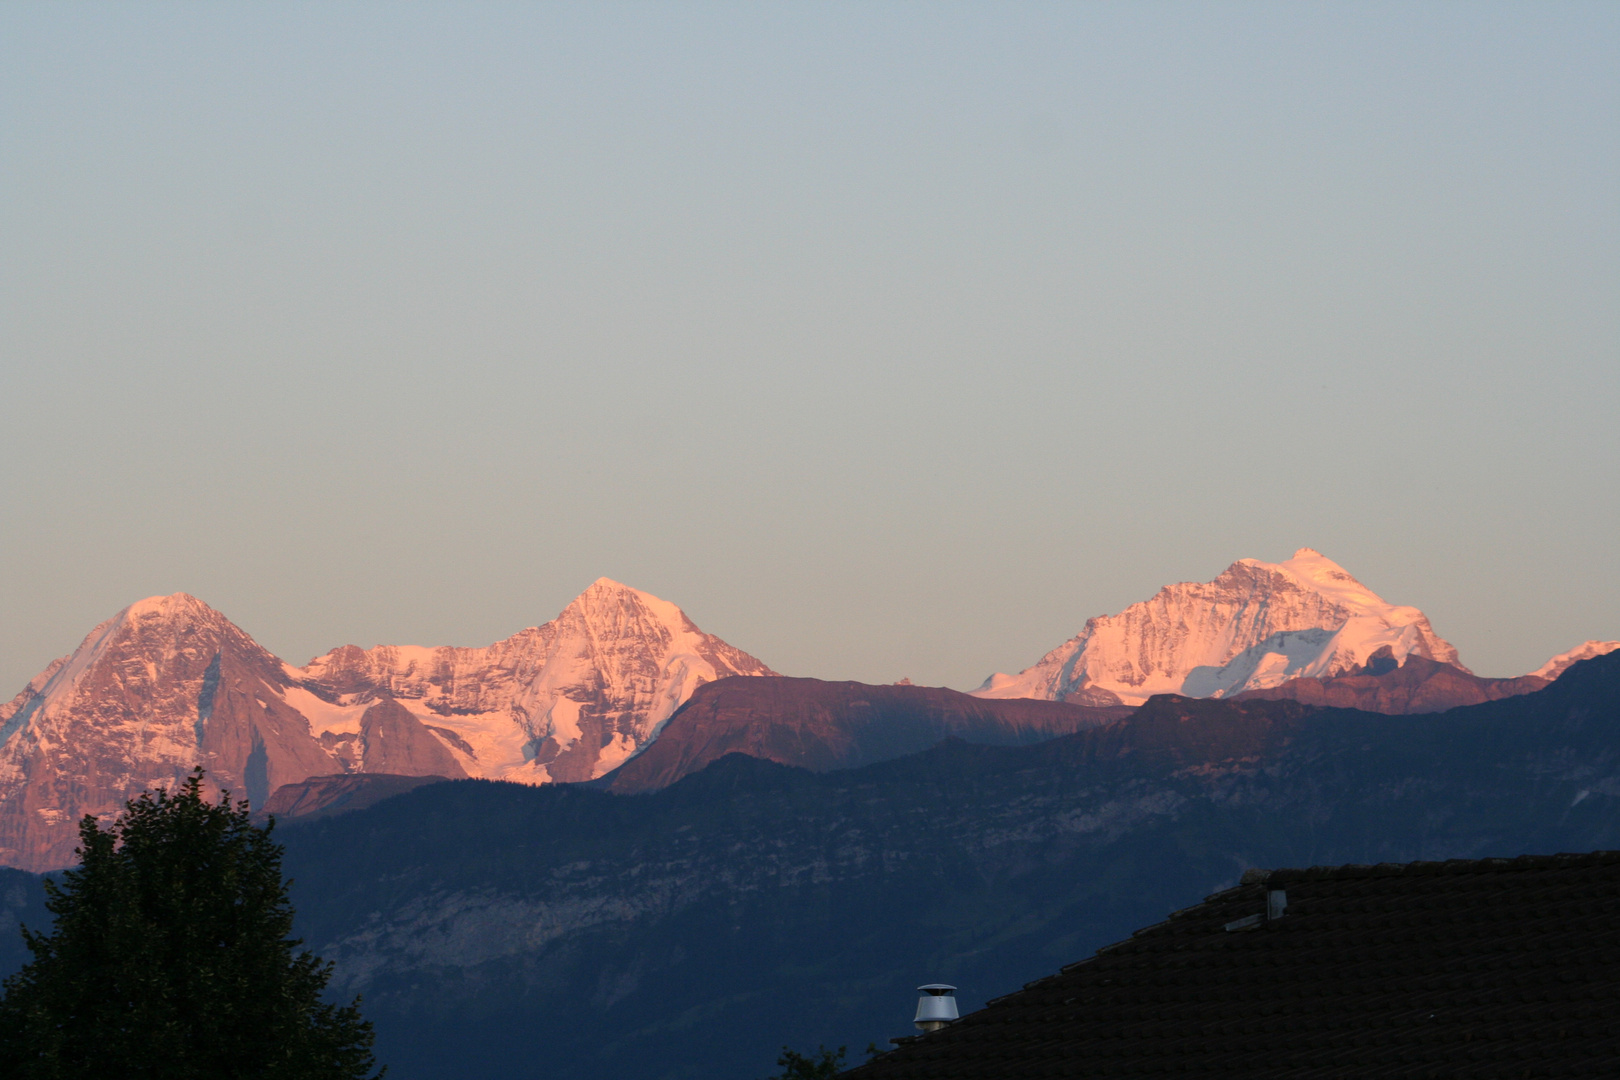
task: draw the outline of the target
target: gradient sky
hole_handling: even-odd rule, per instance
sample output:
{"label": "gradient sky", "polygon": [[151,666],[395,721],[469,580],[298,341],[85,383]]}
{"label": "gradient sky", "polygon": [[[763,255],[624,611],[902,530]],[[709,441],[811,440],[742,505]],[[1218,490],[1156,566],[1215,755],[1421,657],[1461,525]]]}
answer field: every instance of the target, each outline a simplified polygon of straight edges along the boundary
{"label": "gradient sky", "polygon": [[1620,4],[535,5],[5,4],[0,13],[0,699],[133,599],[191,591],[295,664],[341,643],[484,644],[547,619],[602,574],[679,602],[699,625],[790,674],[972,686],[992,671],[1022,669],[1081,626],[1178,580],[1208,580],[1233,560],[1318,547],[1391,601],[1420,605],[1476,672],[1516,675],[1584,639],[1620,634]]}

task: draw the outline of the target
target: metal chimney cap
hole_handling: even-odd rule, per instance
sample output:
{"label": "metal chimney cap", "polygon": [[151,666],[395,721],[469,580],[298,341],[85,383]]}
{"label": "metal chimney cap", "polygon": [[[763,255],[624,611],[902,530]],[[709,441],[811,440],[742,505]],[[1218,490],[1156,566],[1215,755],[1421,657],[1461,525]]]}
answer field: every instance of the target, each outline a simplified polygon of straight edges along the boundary
{"label": "metal chimney cap", "polygon": [[918,1030],[926,1033],[938,1030],[957,1020],[960,1014],[953,992],[956,988],[950,984],[934,983],[917,987],[921,994],[918,1000],[914,1023]]}

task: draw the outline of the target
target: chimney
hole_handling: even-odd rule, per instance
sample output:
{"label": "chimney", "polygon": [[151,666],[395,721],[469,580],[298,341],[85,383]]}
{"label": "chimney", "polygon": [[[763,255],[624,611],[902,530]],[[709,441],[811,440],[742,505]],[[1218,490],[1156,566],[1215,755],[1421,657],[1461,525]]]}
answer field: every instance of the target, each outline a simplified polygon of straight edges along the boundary
{"label": "chimney", "polygon": [[957,1019],[959,1014],[954,995],[956,987],[948,984],[925,984],[917,988],[921,994],[913,1024],[921,1031],[927,1033],[941,1029]]}

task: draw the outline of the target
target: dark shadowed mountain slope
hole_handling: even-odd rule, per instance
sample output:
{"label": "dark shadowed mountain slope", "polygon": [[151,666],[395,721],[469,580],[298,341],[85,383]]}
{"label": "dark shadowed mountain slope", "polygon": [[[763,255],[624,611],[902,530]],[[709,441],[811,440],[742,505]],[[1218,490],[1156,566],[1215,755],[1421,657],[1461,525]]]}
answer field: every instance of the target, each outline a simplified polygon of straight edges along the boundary
{"label": "dark shadowed mountain slope", "polygon": [[868,684],[785,677],[728,677],[703,686],[671,717],[654,743],[602,781],[607,790],[632,794],[664,787],[731,752],[819,771],[856,767],[920,752],[948,737],[992,745],[1022,745],[1051,739],[1129,715],[1130,707],[1096,708],[1050,701],[981,699],[944,688]]}
{"label": "dark shadowed mountain slope", "polygon": [[1236,882],[1243,869],[1620,848],[1620,655],[1581,663],[1545,691],[1438,714],[1396,717],[1282,702],[1154,699],[1127,720],[1028,747],[945,743],[928,752],[851,771],[813,773],[733,754],[657,793],[625,797],[571,786],[532,789],[474,780],[433,784],[352,814],[284,829],[303,936],[337,965],[339,992],[364,991],[383,1057],[402,1080],[487,1074],[513,1077],[743,1080],[768,1073],[780,1046],[852,1045],[907,1033],[917,983],[955,982],[969,1009]]}
{"label": "dark shadowed mountain slope", "polygon": [[342,774],[310,777],[300,782],[284,785],[275,792],[256,816],[260,820],[272,816],[282,821],[347,812],[367,807],[425,784],[443,782],[448,776],[373,774]]}
{"label": "dark shadowed mountain slope", "polygon": [[1271,688],[1251,690],[1235,695],[1233,699],[1296,700],[1307,704],[1393,714],[1430,713],[1534,692],[1549,685],[1548,681],[1533,675],[1510,678],[1484,678],[1452,665],[1411,654],[1400,664],[1387,648],[1375,654],[1361,672],[1330,677],[1293,679]]}

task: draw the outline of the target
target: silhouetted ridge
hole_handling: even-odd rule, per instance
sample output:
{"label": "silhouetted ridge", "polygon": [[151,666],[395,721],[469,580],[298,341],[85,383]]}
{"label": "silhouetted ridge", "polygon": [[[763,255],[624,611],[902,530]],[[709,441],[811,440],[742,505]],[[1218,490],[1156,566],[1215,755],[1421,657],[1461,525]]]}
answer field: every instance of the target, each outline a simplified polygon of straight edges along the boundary
{"label": "silhouetted ridge", "polygon": [[670,719],[654,743],[603,781],[605,788],[622,793],[651,790],[668,785],[726,754],[739,753],[820,771],[855,767],[916,753],[950,736],[992,744],[1026,744],[1077,731],[1128,715],[1128,707],[1101,708],[1028,700],[984,700],[947,689],[768,676],[721,679],[701,687]]}

